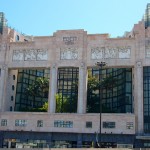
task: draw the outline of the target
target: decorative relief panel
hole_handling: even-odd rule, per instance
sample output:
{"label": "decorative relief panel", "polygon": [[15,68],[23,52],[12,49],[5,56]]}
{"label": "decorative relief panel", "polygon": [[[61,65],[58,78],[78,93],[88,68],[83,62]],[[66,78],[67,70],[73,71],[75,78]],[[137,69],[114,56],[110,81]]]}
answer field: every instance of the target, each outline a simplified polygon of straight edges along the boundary
{"label": "decorative relief panel", "polygon": [[32,60],[36,60],[37,50],[25,50],[24,53],[25,51],[24,56],[25,56],[24,60],[26,61],[30,60],[28,61]]}
{"label": "decorative relief panel", "polygon": [[37,50],[37,60],[47,60],[48,59],[47,50]]}
{"label": "decorative relief panel", "polygon": [[22,50],[14,50],[13,53],[13,59],[12,57],[13,61],[23,61],[24,59],[24,51]]}
{"label": "decorative relief panel", "polygon": [[73,60],[78,59],[78,53],[77,48],[67,48],[65,49],[61,49],[60,54],[60,59],[63,60]]}
{"label": "decorative relief panel", "polygon": [[30,50],[14,50],[13,53],[12,60],[15,61],[34,61],[47,60],[48,58],[47,54],[47,50],[40,50],[32,49]]}
{"label": "decorative relief panel", "polygon": [[114,58],[125,59],[130,58],[131,52],[131,51],[130,47],[118,47],[114,48],[106,47],[95,47],[97,48],[92,48],[91,51],[91,59],[95,59],[110,58]]}
{"label": "decorative relief panel", "polygon": [[92,54],[91,52],[91,58],[94,59],[99,59],[103,58],[104,49],[106,48],[95,47],[97,48],[92,48],[91,50]]}
{"label": "decorative relief panel", "polygon": [[115,48],[106,48],[104,52],[105,55],[103,56],[106,58],[117,58],[117,49]]}

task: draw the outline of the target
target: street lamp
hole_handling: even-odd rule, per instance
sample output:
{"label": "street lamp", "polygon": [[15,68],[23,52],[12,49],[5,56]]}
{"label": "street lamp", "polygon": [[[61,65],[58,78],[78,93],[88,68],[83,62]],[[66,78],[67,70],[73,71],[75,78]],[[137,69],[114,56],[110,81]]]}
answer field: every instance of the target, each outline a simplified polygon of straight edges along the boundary
{"label": "street lamp", "polygon": [[[99,108],[100,112],[99,119],[100,119],[99,122],[100,120],[99,125],[99,142],[98,146],[101,147],[101,121],[102,107],[102,86],[101,84],[100,91],[100,95]],[[97,62],[96,65],[97,66],[102,70],[102,68],[106,66],[106,62]],[[101,78],[100,79],[101,81]]]}

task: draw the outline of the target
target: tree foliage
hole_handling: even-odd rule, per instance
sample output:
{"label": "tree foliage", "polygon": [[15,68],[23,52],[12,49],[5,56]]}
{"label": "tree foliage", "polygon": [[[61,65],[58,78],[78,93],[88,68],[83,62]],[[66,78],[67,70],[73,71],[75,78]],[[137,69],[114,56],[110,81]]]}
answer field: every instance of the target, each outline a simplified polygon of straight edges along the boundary
{"label": "tree foliage", "polygon": [[77,101],[76,98],[71,99],[69,96],[65,96],[61,94],[63,93],[57,93],[55,97],[56,101],[56,112],[59,113],[63,113],[61,112],[67,113],[67,112],[71,113],[75,113],[76,111],[77,102],[75,101]]}
{"label": "tree foliage", "polygon": [[48,98],[49,83],[49,79],[47,78],[40,77],[36,79],[32,85],[28,85],[30,86],[26,88],[26,93],[31,96],[35,96],[39,97]]}
{"label": "tree foliage", "polygon": [[[90,71],[88,74],[88,78],[87,93],[87,101],[88,103],[87,108],[87,112],[93,112],[97,113],[99,112],[99,108],[100,94],[104,95],[103,94],[103,90],[107,89],[110,90],[115,86],[116,86],[117,82],[117,79],[112,76],[113,75],[108,75],[104,77],[103,76],[101,80],[100,80],[96,77],[91,75]],[[107,107],[103,105],[102,108],[103,106],[103,111],[107,112],[110,111]]]}
{"label": "tree foliage", "polygon": [[34,108],[26,108],[25,110],[29,111],[33,111],[37,112],[39,111],[44,112],[42,111],[46,112],[48,109],[48,102],[44,100],[48,99],[49,84],[49,80],[48,78],[38,77],[33,83],[33,84],[28,86],[25,90],[25,93],[26,95],[31,97],[32,99],[32,104],[33,104],[36,97],[42,98],[41,99],[41,100],[43,104],[42,106],[37,108],[38,107]]}

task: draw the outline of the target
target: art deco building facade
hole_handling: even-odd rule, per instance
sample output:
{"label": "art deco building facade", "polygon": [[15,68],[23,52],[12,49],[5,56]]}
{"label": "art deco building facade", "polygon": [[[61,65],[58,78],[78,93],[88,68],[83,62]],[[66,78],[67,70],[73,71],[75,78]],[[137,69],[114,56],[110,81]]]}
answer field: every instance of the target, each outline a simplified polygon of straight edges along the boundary
{"label": "art deco building facade", "polygon": [[[87,147],[96,146],[97,141],[101,140],[101,147],[150,147],[150,54],[150,42],[149,11],[149,5],[148,3],[144,19],[138,23],[134,25],[132,31],[125,34],[125,36],[117,38],[110,38],[108,34],[88,34],[83,30],[60,30],[56,32],[51,36],[25,36],[8,27],[3,13],[0,13],[0,147]],[[115,78],[115,83],[111,82],[106,86],[101,84],[96,88],[96,84],[103,80],[107,79],[107,76],[112,82]],[[98,67],[95,64],[104,60],[108,65],[104,68]],[[39,86],[34,86],[39,83],[46,85],[42,87],[42,91],[39,90]],[[101,134],[99,134],[100,130],[100,103],[101,105]],[[44,109],[45,104],[48,104],[48,109]]]}

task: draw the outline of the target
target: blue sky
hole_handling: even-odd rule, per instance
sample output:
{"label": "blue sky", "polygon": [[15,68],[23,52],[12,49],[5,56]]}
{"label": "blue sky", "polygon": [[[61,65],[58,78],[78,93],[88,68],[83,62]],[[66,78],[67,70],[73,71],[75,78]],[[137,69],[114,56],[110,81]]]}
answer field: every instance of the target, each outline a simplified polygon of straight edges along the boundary
{"label": "blue sky", "polygon": [[135,23],[137,23],[142,19],[147,3],[150,3],[150,0],[0,0],[0,12],[4,12],[6,17],[8,21],[8,25],[16,29],[20,32],[30,35],[37,36],[35,35],[42,36],[53,35],[53,32],[56,32],[58,30],[83,29],[90,34],[103,33],[110,33],[111,37],[122,36],[125,31],[130,31]]}

